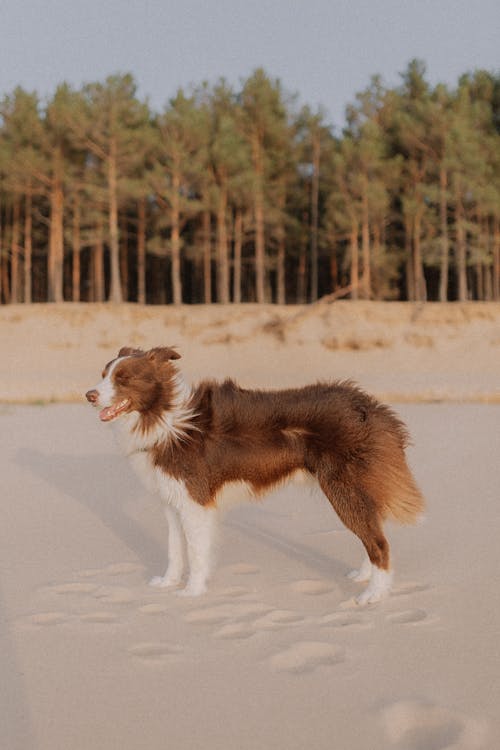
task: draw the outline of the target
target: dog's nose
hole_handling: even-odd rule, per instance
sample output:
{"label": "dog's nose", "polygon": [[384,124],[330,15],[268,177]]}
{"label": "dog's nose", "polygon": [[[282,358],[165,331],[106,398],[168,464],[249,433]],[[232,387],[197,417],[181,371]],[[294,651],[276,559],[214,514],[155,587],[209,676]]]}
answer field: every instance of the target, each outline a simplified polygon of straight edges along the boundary
{"label": "dog's nose", "polygon": [[93,404],[97,402],[98,398],[98,394],[97,390],[93,389],[91,390],[90,390],[85,394],[86,398],[89,402]]}

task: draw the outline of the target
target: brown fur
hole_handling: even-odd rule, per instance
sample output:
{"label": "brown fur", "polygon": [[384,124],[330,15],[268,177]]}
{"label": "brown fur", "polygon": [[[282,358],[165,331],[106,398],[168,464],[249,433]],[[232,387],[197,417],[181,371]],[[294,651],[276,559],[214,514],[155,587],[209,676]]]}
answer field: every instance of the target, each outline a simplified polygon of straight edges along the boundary
{"label": "brown fur", "polygon": [[[203,381],[195,387],[185,408],[191,415],[181,437],[166,437],[149,448],[152,463],[174,478],[183,480],[192,498],[201,505],[216,505],[218,493],[227,482],[245,481],[258,495],[284,480],[297,470],[304,470],[316,479],[343,523],[361,539],[373,564],[384,569],[389,569],[389,546],[382,530],[382,522],[389,517],[404,523],[413,523],[423,510],[424,501],[406,462],[407,430],[390,408],[378,402],[351,382],[319,383],[301,388],[273,391],[247,390],[228,380],[222,383]],[[173,349],[159,348],[146,353],[139,350],[121,349],[119,356],[130,356],[117,365],[112,375],[118,399],[130,399],[130,410],[139,412],[138,428],[145,434],[176,404],[176,367],[172,361],[180,357]]]}

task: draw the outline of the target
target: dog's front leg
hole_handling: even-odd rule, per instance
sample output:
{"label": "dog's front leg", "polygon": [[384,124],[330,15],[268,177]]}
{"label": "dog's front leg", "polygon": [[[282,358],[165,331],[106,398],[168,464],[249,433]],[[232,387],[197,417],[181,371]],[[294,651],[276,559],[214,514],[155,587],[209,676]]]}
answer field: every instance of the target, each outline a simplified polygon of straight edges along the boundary
{"label": "dog's front leg", "polygon": [[197,596],[203,594],[207,588],[207,583],[212,569],[214,540],[217,526],[217,508],[202,506],[189,498],[179,509],[180,516],[186,540],[189,569],[189,574],[186,586],[179,594],[185,596]]}
{"label": "dog's front leg", "polygon": [[162,576],[155,576],[150,581],[150,585],[163,588],[179,586],[182,580],[184,568],[185,546],[184,534],[178,511],[168,503],[164,509],[164,511],[168,526],[168,563],[166,573]]}

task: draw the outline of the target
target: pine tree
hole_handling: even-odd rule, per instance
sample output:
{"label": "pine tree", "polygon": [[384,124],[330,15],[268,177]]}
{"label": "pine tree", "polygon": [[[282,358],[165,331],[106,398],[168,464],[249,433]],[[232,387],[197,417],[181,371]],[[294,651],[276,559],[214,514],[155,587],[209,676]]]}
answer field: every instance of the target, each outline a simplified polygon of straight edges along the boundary
{"label": "pine tree", "polygon": [[186,96],[181,88],[155,122],[158,134],[157,147],[157,162],[150,174],[151,184],[161,210],[168,212],[167,223],[170,228],[170,249],[173,304],[182,304],[181,245],[182,247],[181,232],[188,218],[194,214],[200,206],[196,191],[196,183],[199,176],[201,166],[198,158],[201,154],[200,146],[205,136],[203,129],[203,118],[194,95]]}
{"label": "pine tree", "polygon": [[217,298],[219,302],[226,303],[230,301],[229,236],[233,232],[230,223],[232,208],[236,210],[241,198],[241,191],[249,177],[250,161],[249,149],[238,128],[238,120],[242,117],[234,93],[225,81],[221,80],[210,93],[210,123],[208,153],[216,211],[217,241],[216,245],[217,273]]}
{"label": "pine tree", "polygon": [[118,215],[121,198],[121,188],[135,167],[142,144],[141,132],[149,120],[148,107],[136,99],[136,86],[132,76],[127,74],[109,76],[104,83],[91,83],[83,87],[82,91],[72,97],[71,106],[64,120],[76,140],[97,162],[101,171],[106,188],[106,202],[109,246],[110,252],[110,301],[117,303],[123,300],[119,256],[119,224]]}
{"label": "pine tree", "polygon": [[282,140],[284,131],[287,127],[287,116],[281,84],[278,80],[271,81],[262,69],[257,69],[244,83],[240,96],[241,108],[240,128],[250,147],[253,169],[254,215],[255,229],[255,289],[257,302],[262,303],[266,302],[266,241],[265,237],[266,211],[268,207],[266,191],[269,175],[272,170],[272,149]]}

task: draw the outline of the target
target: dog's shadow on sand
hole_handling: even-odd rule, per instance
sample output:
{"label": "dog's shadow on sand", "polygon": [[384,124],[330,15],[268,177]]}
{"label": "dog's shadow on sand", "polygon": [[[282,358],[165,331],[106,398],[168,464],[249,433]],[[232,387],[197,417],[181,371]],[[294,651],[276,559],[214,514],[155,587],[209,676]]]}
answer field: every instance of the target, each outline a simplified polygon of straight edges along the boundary
{"label": "dog's shadow on sand", "polygon": [[[75,500],[99,519],[102,524],[130,550],[149,572],[156,573],[165,565],[167,557],[167,525],[160,508],[160,503],[150,494],[151,517],[164,526],[164,543],[141,525],[139,521],[128,514],[127,509],[133,505],[137,498],[148,494],[122,456],[108,453],[79,456],[67,454],[48,454],[32,449],[20,451],[16,457],[17,464],[63,494]],[[313,547],[291,539],[274,529],[264,529],[257,515],[247,505],[247,511],[240,514],[237,507],[222,519],[223,525],[229,533],[243,534],[263,546],[279,550],[284,557],[300,561],[319,575],[340,578],[346,573],[344,565],[333,556],[326,556]]]}
{"label": "dog's shadow on sand", "polygon": [[[165,541],[164,545],[137,521],[126,512],[138,498],[147,494],[121,456],[107,453],[78,456],[67,454],[47,454],[33,449],[20,451],[16,457],[16,463],[24,469],[30,472],[61,493],[75,500],[89,511],[143,563],[149,571],[156,571],[165,565],[167,549],[167,530],[165,521]],[[155,500],[151,497],[151,515],[157,515],[159,523],[164,521],[159,505],[155,506]]]}

